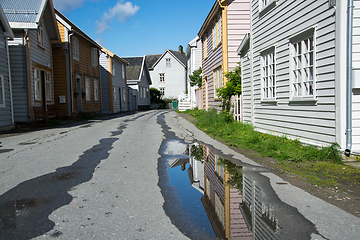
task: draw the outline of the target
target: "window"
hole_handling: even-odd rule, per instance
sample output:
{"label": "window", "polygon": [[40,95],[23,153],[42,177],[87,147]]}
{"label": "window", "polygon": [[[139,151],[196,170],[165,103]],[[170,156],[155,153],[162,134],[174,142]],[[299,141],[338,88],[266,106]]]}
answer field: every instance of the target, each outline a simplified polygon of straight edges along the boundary
{"label": "window", "polygon": [[216,46],[216,34],[217,30],[216,32],[217,26],[217,21],[215,21],[213,26],[212,33],[212,48],[214,49]]}
{"label": "window", "polygon": [[79,60],[79,42],[77,38],[73,37],[72,42],[72,43],[73,59],[78,60]]}
{"label": "window", "polygon": [[223,180],[224,176],[224,169],[223,164],[220,163],[219,156],[217,155],[215,155],[215,172],[217,173],[221,180]]}
{"label": "window", "polygon": [[278,0],[260,0],[259,3],[259,8],[261,12],[263,10],[272,4],[273,3],[277,1]]}
{"label": "window", "polygon": [[292,82],[291,90],[291,94],[293,98],[301,97],[299,98],[307,97],[314,98],[315,82],[315,74],[314,57],[315,55],[314,33],[313,30],[311,36],[306,37],[299,40],[291,43],[291,60],[290,67],[291,69],[290,74],[291,84]]}
{"label": "window", "polygon": [[115,68],[116,70],[115,66],[115,62],[116,61],[112,60],[112,75],[115,76]]}
{"label": "window", "polygon": [[206,176],[206,194],[210,199],[210,182],[208,178]]}
{"label": "window", "polygon": [[5,98],[4,83],[4,78],[2,74],[0,74],[0,107],[5,107]]}
{"label": "window", "polygon": [[98,83],[99,85],[98,81],[99,83],[98,79],[94,79],[94,100],[95,102],[99,101],[99,87]]}
{"label": "window", "polygon": [[125,65],[123,64],[121,65],[122,71],[122,78],[125,79]]}
{"label": "window", "polygon": [[38,29],[37,33],[38,37],[38,45],[42,47],[44,46],[44,35],[43,24],[42,20],[40,20],[38,25]]}
{"label": "window", "polygon": [[214,23],[212,32],[213,44],[213,49],[214,49],[220,44],[221,40],[221,16],[220,13],[217,17],[217,18]]}
{"label": "window", "polygon": [[160,77],[160,82],[164,82],[164,73],[159,73]]}
{"label": "window", "polygon": [[117,94],[116,87],[113,86],[113,102],[115,103],[117,100]]}
{"label": "window", "polygon": [[208,48],[207,44],[208,40],[207,34],[206,32],[205,37],[203,43],[203,49],[204,47],[203,51],[204,55],[203,53],[204,59],[208,57],[207,48]]}
{"label": "window", "polygon": [[34,88],[35,100],[41,100],[40,87],[40,70],[38,69],[34,69]]}
{"label": "window", "polygon": [[90,79],[89,77],[85,77],[85,90],[86,96],[85,100],[88,102],[92,101],[91,100],[91,92]]}
{"label": "window", "polygon": [[170,58],[166,58],[166,66],[169,67],[171,66],[170,60],[172,60]]}
{"label": "window", "polygon": [[91,48],[91,57],[92,65],[93,67],[97,67],[98,65],[98,49],[96,48]]}
{"label": "window", "polygon": [[262,87],[262,99],[275,99],[276,97],[276,79],[275,60],[274,47],[270,50],[265,52],[261,55],[261,75],[262,83],[261,81]]}
{"label": "window", "polygon": [[221,88],[223,87],[222,78],[222,68],[221,66],[219,67],[213,71],[213,75],[214,87],[215,98],[219,98],[218,94],[218,90],[216,89]]}
{"label": "window", "polygon": [[225,226],[225,220],[224,205],[221,201],[217,193],[215,191],[215,207],[216,213],[223,227]]}
{"label": "window", "polygon": [[161,96],[164,96],[165,92],[165,87],[160,87],[160,90],[159,88]]}
{"label": "window", "polygon": [[45,79],[46,77],[46,100],[49,101],[51,100],[52,91],[51,86],[51,76],[49,72],[46,72]]}
{"label": "window", "polygon": [[145,91],[145,97],[148,98],[149,96],[149,88],[147,86],[145,89],[146,93]]}
{"label": "window", "polygon": [[122,93],[124,102],[126,102],[126,89],[124,86],[122,89]]}

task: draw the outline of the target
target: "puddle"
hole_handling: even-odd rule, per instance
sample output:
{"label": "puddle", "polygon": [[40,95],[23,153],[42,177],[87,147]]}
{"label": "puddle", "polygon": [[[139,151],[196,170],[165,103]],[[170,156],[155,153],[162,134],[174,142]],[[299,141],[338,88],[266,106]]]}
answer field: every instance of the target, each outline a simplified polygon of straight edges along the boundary
{"label": "puddle", "polygon": [[[187,144],[175,136],[164,123],[161,116],[157,119],[162,126],[166,138],[159,151],[160,156],[158,168],[159,174],[159,185],[165,200],[164,210],[176,227],[187,236],[192,239],[307,239],[311,239],[312,234],[319,234],[314,224],[309,221],[293,207],[281,201],[271,187],[269,178],[261,174],[270,172],[265,168],[248,164],[224,155],[218,150],[203,143],[197,143]],[[275,182],[279,185],[287,186],[287,182]]]}

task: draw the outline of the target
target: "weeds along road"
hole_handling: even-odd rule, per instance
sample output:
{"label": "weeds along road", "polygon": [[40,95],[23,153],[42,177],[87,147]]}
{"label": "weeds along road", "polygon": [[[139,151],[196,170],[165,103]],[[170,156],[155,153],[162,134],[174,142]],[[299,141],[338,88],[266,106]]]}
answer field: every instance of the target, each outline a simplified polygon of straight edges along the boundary
{"label": "weeds along road", "polygon": [[95,120],[91,120],[81,124],[31,132],[19,135],[1,138],[0,159],[0,239],[76,239],[209,239],[202,232],[182,217],[181,209],[176,213],[165,207],[175,198],[165,194],[161,176],[167,171],[159,172],[159,162],[164,151],[163,143],[171,139],[187,143],[200,142],[207,145],[219,154],[229,157],[234,163],[243,166],[245,175],[267,188],[262,191],[262,199],[271,201],[276,211],[279,239],[287,239],[298,236],[317,239],[357,239],[360,234],[360,219],[353,216],[289,184],[276,184],[283,181],[272,173],[263,169],[259,165],[212,139],[172,111],[147,111]]}

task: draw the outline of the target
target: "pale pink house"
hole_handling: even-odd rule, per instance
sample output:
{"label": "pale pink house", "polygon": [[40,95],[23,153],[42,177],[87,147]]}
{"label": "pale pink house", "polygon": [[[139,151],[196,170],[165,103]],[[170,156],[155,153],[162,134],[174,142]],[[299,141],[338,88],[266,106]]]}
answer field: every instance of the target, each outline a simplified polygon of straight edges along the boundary
{"label": "pale pink house", "polygon": [[218,107],[221,102],[217,94],[216,89],[222,87],[226,81],[224,77],[224,73],[228,72],[236,67],[239,60],[237,53],[237,49],[245,35],[250,29],[250,0],[223,0],[215,2],[210,12],[204,22],[198,34],[198,35],[202,41],[202,62],[203,76],[202,97],[202,108],[207,109],[214,107]]}

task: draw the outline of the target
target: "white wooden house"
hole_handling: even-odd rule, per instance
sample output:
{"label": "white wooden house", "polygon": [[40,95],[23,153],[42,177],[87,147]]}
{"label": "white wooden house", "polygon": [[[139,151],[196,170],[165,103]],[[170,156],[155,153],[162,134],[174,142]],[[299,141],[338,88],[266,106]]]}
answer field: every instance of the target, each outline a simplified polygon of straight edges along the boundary
{"label": "white wooden house", "polygon": [[100,79],[101,85],[102,107],[102,113],[115,113],[128,111],[128,88],[126,80],[126,67],[129,63],[123,59],[115,54],[102,47],[100,55]]}
{"label": "white wooden house", "polygon": [[187,58],[183,50],[182,46],[179,46],[179,51],[175,51],[167,49],[162,55],[147,55],[146,57],[152,82],[151,87],[158,89],[162,93],[165,98],[178,98],[179,95],[186,93],[187,87],[186,81],[187,79]]}
{"label": "white wooden house", "polygon": [[190,102],[190,108],[192,109],[196,107],[197,106],[195,94],[195,89],[199,88],[197,87],[199,86],[193,86],[193,88],[190,84],[190,80],[189,76],[193,74],[194,71],[199,69],[202,65],[202,61],[201,56],[202,52],[201,41],[201,40],[198,36],[188,43],[185,53],[188,59],[187,64],[188,69],[187,74],[187,85],[188,93],[187,95]]}
{"label": "white wooden house", "polygon": [[54,105],[54,87],[53,76],[52,47],[55,45],[60,45],[61,41],[54,11],[52,0],[35,0],[26,2],[15,0],[0,0],[1,5],[12,29],[15,36],[13,40],[9,41],[11,71],[14,114],[14,122],[26,122],[33,119],[33,106],[41,106],[45,111],[48,105]]}
{"label": "white wooden house", "polygon": [[[354,152],[360,153],[360,82],[359,76],[360,62],[360,0],[354,0],[353,31],[352,55],[353,59],[349,67],[353,69],[354,80],[352,90],[347,95],[347,8],[347,1],[339,0],[298,1],[280,0],[267,1],[263,0],[253,0],[251,6],[251,30],[243,39],[237,51],[241,56],[242,73],[243,121],[254,124],[258,131],[299,139],[303,143],[321,146],[335,142],[339,143],[342,149],[348,149]],[[352,123],[352,127],[347,124],[347,119]],[[353,108],[347,112],[347,106]]]}
{"label": "white wooden house", "polygon": [[1,6],[0,7],[0,46],[2,46],[0,49],[0,130],[7,130],[13,128],[14,126],[13,104],[12,91],[11,77],[10,70],[10,62],[9,55],[8,40],[14,39],[14,35],[11,29],[8,21]]}
{"label": "white wooden house", "polygon": [[132,57],[124,58],[129,64],[126,68],[126,78],[128,86],[129,111],[146,110],[150,109],[150,86],[152,82],[148,69],[146,61],[145,56],[141,57]]}

